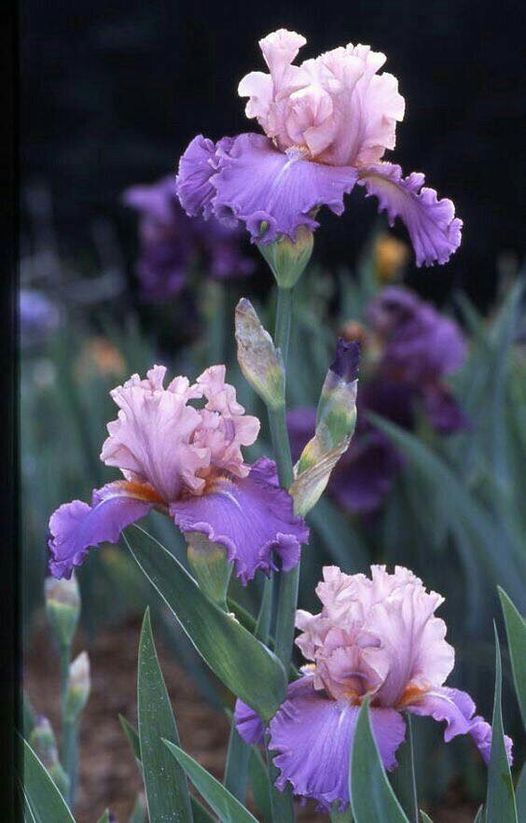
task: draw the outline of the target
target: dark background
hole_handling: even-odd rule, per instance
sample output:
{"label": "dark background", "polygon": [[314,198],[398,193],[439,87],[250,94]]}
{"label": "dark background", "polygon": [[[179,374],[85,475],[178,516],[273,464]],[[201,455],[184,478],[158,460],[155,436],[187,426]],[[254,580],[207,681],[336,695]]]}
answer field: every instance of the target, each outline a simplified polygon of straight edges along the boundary
{"label": "dark background", "polygon": [[[247,71],[264,68],[256,41],[279,26],[295,29],[308,38],[304,57],[351,41],[369,44],[388,55],[386,69],[397,76],[406,102],[406,120],[398,128],[398,147],[392,155],[406,171],[423,170],[430,185],[454,200],[465,225],[463,246],[447,267],[430,268],[424,288],[439,298],[453,285],[464,286],[480,305],[494,295],[497,256],[511,252],[524,259],[526,98],[524,90],[525,5],[519,2],[400,0],[354,0],[340,5],[324,0],[297,2],[209,2],[205,0],[76,0],[72,3],[25,0],[21,13],[22,98],[21,103],[22,183],[45,183],[52,190],[55,218],[60,238],[70,255],[83,248],[89,223],[102,215],[113,220],[125,245],[135,223],[118,202],[121,191],[131,183],[151,181],[175,168],[179,155],[194,134],[202,132],[213,138],[258,128],[244,117],[244,102],[236,94],[237,83]],[[372,228],[376,211],[372,200],[365,202],[358,192],[343,220],[327,216],[317,241],[317,258],[330,264],[351,262]]]}

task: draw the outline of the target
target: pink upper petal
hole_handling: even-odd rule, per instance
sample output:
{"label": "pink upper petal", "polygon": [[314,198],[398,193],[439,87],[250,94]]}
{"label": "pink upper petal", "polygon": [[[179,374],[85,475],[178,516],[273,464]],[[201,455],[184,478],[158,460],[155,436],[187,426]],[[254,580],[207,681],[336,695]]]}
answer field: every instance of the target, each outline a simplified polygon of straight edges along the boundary
{"label": "pink upper petal", "polygon": [[[142,380],[137,374],[110,393],[120,410],[117,419],[108,424],[109,436],[103,445],[101,459],[108,465],[118,467],[127,479],[149,483],[167,504],[175,500],[183,493],[202,494],[206,482],[225,472],[241,477],[247,476],[249,469],[243,460],[242,447],[253,444],[259,432],[258,418],[244,414],[244,408],[237,402],[235,388],[225,382],[226,369],[222,364],[208,368],[192,386],[185,376],[177,376],[164,388],[166,367],[156,366],[147,373],[147,378]],[[204,398],[204,408],[196,408],[189,403]]]}
{"label": "pink upper petal", "polygon": [[349,44],[332,50],[297,66],[291,65],[305,39],[296,33],[281,30],[267,36],[259,43],[271,74],[253,72],[242,79],[238,90],[240,95],[249,97],[246,109],[247,116],[256,118],[268,136],[275,140],[281,151],[293,147],[307,150],[310,158],[330,165],[355,166],[379,161],[385,150],[395,147],[395,124],[404,116],[404,100],[398,92],[398,81],[390,74],[376,74],[386,60],[383,54],[374,52],[367,46]]}
{"label": "pink upper petal", "polygon": [[120,468],[127,477],[150,483],[165,501],[174,500],[179,494],[183,485],[198,492],[205,483],[196,473],[210,465],[209,449],[193,446],[192,439],[201,422],[201,417],[198,411],[186,403],[196,395],[185,379],[174,381],[166,390],[163,385],[166,368],[157,366],[149,371],[145,381],[135,375],[123,385],[113,390],[111,396],[120,409],[117,420],[108,423],[109,436],[103,445],[100,459],[107,464]]}
{"label": "pink upper petal", "polygon": [[361,574],[347,576],[336,567],[324,567],[324,579],[315,590],[323,604],[322,612],[316,616],[299,610],[296,624],[302,631],[296,642],[305,656],[316,664],[313,682],[316,688],[324,689],[334,698],[346,697],[358,703],[365,693],[375,694],[375,704],[397,707],[407,689],[441,686],[454,665],[454,650],[445,640],[446,626],[434,613],[443,600],[438,594],[426,591],[421,581],[407,569],[398,566],[390,575],[383,566],[372,566],[372,580]]}

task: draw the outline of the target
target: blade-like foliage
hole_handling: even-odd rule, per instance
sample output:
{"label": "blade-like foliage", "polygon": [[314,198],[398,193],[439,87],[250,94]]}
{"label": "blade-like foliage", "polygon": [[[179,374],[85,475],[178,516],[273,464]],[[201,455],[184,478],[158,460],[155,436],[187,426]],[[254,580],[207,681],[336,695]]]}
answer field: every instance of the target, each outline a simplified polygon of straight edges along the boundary
{"label": "blade-like foliage", "polygon": [[211,775],[191,757],[180,748],[165,739],[165,745],[176,760],[184,769],[196,788],[223,823],[258,823],[255,817],[217,780]]}
{"label": "blade-like foliage", "polygon": [[498,591],[504,616],[505,624],[514,682],[517,699],[519,703],[524,725],[526,728],[526,622],[504,590],[498,586]]}
{"label": "blade-like foliage", "polygon": [[199,652],[217,676],[240,698],[254,709],[263,719],[268,720],[274,715],[285,696],[286,686],[285,673],[279,660],[232,617],[220,609],[203,595],[195,581],[178,561],[162,546],[139,527],[133,527],[124,538],[133,556],[147,577],[171,610]]}
{"label": "blade-like foliage", "polygon": [[506,821],[506,823],[518,823],[517,812],[513,784],[505,747],[502,713],[501,695],[502,687],[502,675],[500,647],[497,631],[495,627],[496,659],[495,692],[492,722],[492,738],[490,760],[488,768],[488,778],[485,811],[486,823],[492,823],[498,821]]}
{"label": "blade-like foliage", "polygon": [[185,773],[170,757],[160,738],[168,737],[178,742],[178,735],[175,721],[163,677],[160,669],[153,639],[148,608],[144,617],[139,646],[138,674],[137,682],[138,721],[140,748],[149,817],[152,821],[180,823],[189,823],[192,819],[189,795]]}
{"label": "blade-like foliage", "polygon": [[356,823],[370,823],[375,819],[383,823],[410,823],[407,818],[388,780],[372,731],[369,716],[369,698],[363,702],[359,713],[352,747],[349,790],[351,799],[352,810]]}
{"label": "blade-like foliage", "polygon": [[44,766],[31,747],[25,740],[21,738],[21,758],[22,770],[21,781],[25,802],[29,808],[36,823],[75,823],[74,819],[60,792]]}

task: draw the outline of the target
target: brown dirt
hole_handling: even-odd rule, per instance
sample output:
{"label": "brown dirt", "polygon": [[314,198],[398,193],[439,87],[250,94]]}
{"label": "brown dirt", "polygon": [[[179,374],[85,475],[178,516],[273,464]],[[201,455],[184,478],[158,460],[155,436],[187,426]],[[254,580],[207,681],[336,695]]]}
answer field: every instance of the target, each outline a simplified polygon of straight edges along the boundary
{"label": "brown dirt", "polygon": [[[101,632],[89,650],[92,682],[91,695],[83,715],[80,737],[80,777],[75,817],[78,823],[95,823],[107,807],[111,809],[119,823],[127,820],[136,797],[142,788],[135,762],[118,720],[118,713],[123,714],[136,726],[136,671],[139,621],[130,621],[124,625]],[[160,662],[170,695],[177,714],[177,721],[183,747],[216,777],[221,778],[228,739],[228,724],[224,717],[207,706],[196,691],[192,683],[160,641],[156,640]],[[58,703],[59,685],[58,660],[44,625],[36,630],[26,661],[25,686],[35,710],[47,716],[57,733],[59,729]],[[470,823],[475,815],[472,806],[458,806],[434,811],[434,823]],[[299,811],[298,819],[305,823],[320,823],[329,819],[308,807]],[[82,650],[82,637],[75,650]]]}

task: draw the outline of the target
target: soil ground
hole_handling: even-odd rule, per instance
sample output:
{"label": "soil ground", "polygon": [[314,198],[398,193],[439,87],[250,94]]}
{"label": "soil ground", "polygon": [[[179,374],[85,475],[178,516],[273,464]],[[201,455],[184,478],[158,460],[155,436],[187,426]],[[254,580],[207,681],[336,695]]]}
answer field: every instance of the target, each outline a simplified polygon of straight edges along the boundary
{"label": "soil ground", "polygon": [[[91,666],[92,692],[83,716],[80,738],[80,778],[75,816],[78,823],[96,823],[106,808],[110,809],[119,823],[127,821],[136,797],[142,788],[135,762],[118,720],[118,713],[124,714],[136,726],[136,669],[139,622],[133,619],[123,625],[101,632],[89,650]],[[177,665],[171,653],[156,639],[160,662],[171,698],[176,709],[178,726],[183,747],[216,777],[221,778],[228,738],[228,725],[226,719],[212,709],[202,700],[189,678]],[[57,733],[59,729],[58,705],[59,683],[58,660],[46,630],[42,627],[36,630],[26,661],[25,686],[35,710],[49,717]],[[450,805],[432,812],[435,823],[471,823],[476,810],[471,806],[461,806],[452,796]],[[299,810],[298,819],[303,823],[320,823],[329,819],[308,806]]]}

